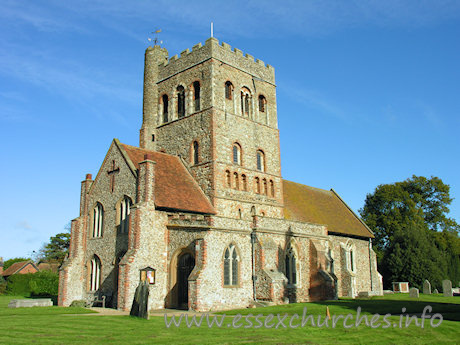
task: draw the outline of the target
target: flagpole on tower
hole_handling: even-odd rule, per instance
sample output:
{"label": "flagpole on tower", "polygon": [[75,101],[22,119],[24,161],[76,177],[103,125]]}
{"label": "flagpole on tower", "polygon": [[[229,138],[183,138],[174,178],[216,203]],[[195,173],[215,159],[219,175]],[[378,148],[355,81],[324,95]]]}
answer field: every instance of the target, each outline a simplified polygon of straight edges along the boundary
{"label": "flagpole on tower", "polygon": [[213,22],[211,22],[211,37],[213,37]]}

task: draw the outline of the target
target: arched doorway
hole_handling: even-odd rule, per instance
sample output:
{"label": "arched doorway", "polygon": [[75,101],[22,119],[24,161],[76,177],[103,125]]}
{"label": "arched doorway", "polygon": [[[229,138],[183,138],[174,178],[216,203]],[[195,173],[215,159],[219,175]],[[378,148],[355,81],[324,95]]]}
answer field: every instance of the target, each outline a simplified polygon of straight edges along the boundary
{"label": "arched doorway", "polygon": [[188,278],[193,269],[195,265],[195,260],[192,254],[187,252],[180,255],[178,259],[177,270],[177,299],[178,303],[177,304],[178,308],[183,309],[188,309]]}

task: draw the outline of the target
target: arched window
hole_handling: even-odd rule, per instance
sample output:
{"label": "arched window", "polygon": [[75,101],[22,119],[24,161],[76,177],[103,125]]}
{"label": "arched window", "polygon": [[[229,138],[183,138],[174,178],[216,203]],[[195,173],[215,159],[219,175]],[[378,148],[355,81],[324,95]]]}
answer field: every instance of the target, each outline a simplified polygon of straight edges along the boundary
{"label": "arched window", "polygon": [[200,109],[200,85],[199,81],[195,81],[193,84],[194,94],[194,103],[195,111],[199,111]]}
{"label": "arched window", "polygon": [[264,172],[265,172],[265,156],[263,151],[259,150],[258,150],[256,154],[257,166],[257,170]]}
{"label": "arched window", "polygon": [[237,172],[234,172],[234,188],[237,190],[239,190],[239,177]]}
{"label": "arched window", "polygon": [[163,110],[163,123],[167,123],[168,121],[168,112],[169,102],[168,97],[166,94],[162,96]]}
{"label": "arched window", "polygon": [[90,279],[89,285],[90,291],[95,291],[99,289],[101,277],[101,262],[98,256],[94,255],[90,263]]}
{"label": "arched window", "polygon": [[123,234],[124,233],[128,233],[129,229],[130,215],[130,207],[132,206],[132,202],[130,198],[126,196],[125,196],[121,202],[120,203],[120,207],[119,212],[120,216],[119,223],[119,232]]}
{"label": "arched window", "polygon": [[263,182],[263,194],[266,195],[268,194],[268,190],[267,181],[264,177]]}
{"label": "arched window", "polygon": [[226,183],[228,188],[231,188],[231,175],[229,170],[227,170],[226,173]]}
{"label": "arched window", "polygon": [[259,112],[265,112],[266,104],[266,99],[263,95],[259,95],[258,102],[259,100]]}
{"label": "arched window", "polygon": [[288,280],[288,285],[293,285],[297,283],[296,261],[296,257],[294,249],[293,249],[290,244],[286,252],[285,261],[285,268],[286,276]]}
{"label": "arched window", "polygon": [[241,175],[242,183],[242,187],[244,188],[241,188],[245,191],[247,191],[247,179],[245,174],[243,174]]}
{"label": "arched window", "polygon": [[350,262],[351,270],[354,271],[354,258],[353,254],[354,254],[353,250],[350,250]]}
{"label": "arched window", "polygon": [[355,265],[354,248],[353,243],[349,240],[346,246],[346,266],[349,271],[354,272],[355,270]]}
{"label": "arched window", "polygon": [[242,219],[242,211],[240,207],[238,210],[238,215],[239,219]]}
{"label": "arched window", "polygon": [[233,86],[231,82],[229,81],[228,80],[225,84],[225,98],[229,100],[230,100],[234,97],[232,97],[233,93]]}
{"label": "arched window", "polygon": [[178,117],[181,118],[185,116],[185,90],[183,86],[179,85],[177,88],[177,107]]}
{"label": "arched window", "polygon": [[224,260],[224,286],[234,286],[238,285],[238,268],[239,260],[237,252],[235,247],[232,243],[225,249]]}
{"label": "arched window", "polygon": [[259,177],[255,177],[256,191],[257,194],[260,194],[261,190],[260,181]]}
{"label": "arched window", "polygon": [[275,189],[273,180],[270,180],[270,193],[271,197],[275,197]]}
{"label": "arched window", "polygon": [[192,150],[193,164],[195,165],[199,163],[199,145],[197,141],[194,141],[192,147],[193,145]]}
{"label": "arched window", "polygon": [[241,165],[241,148],[239,144],[238,143],[234,143],[233,145],[232,154],[233,158],[232,160],[234,164]]}
{"label": "arched window", "polygon": [[98,237],[102,237],[104,210],[102,204],[98,203],[97,203],[93,210],[93,237],[97,238]]}
{"label": "arched window", "polygon": [[250,92],[247,88],[243,88],[241,92],[241,112],[243,116],[249,116],[250,114],[251,96]]}

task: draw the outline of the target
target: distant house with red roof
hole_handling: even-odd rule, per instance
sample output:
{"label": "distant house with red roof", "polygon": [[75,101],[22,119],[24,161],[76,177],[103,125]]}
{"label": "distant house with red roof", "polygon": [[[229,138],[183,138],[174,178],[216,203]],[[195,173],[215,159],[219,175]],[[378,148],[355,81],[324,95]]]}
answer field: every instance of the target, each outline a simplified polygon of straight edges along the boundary
{"label": "distant house with red roof", "polygon": [[31,260],[27,260],[27,261],[16,262],[2,272],[2,277],[7,278],[12,275],[17,274],[24,274],[35,273],[39,271],[39,269]]}

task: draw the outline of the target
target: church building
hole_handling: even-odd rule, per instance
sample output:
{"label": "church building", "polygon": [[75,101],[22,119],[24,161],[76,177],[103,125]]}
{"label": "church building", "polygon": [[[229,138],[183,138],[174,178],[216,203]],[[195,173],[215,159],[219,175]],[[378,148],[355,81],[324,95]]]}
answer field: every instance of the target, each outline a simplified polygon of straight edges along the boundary
{"label": "church building", "polygon": [[127,145],[114,138],[95,178],[90,174],[82,181],[79,216],[72,221],[69,253],[60,270],[59,305],[68,306],[75,300],[94,300],[105,296],[106,304],[114,308],[130,310],[139,281],[147,281],[149,288],[149,309],[174,308],[209,311],[248,307],[257,303],[276,304],[313,301],[348,296],[382,294],[382,285],[372,245],[373,233],[347,205],[334,190],[322,190],[282,179],[274,68],[213,37],[204,42],[185,50],[178,56],[169,57],[167,50],[157,45],[148,47],[145,53],[143,115],[139,147]]}

